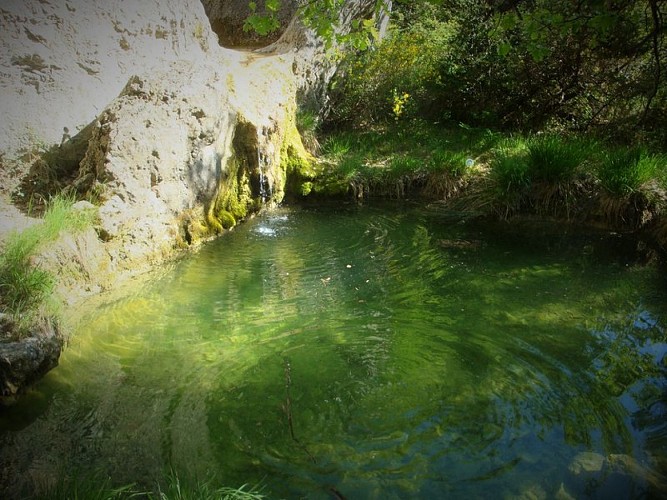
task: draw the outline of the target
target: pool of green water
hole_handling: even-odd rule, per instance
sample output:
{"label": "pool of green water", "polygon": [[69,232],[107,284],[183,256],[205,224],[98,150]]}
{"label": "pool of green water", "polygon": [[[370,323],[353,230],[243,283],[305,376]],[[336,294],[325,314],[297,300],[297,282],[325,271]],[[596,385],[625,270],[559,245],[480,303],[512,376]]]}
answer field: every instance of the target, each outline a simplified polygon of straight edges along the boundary
{"label": "pool of green water", "polygon": [[175,265],[171,271],[84,317],[57,367],[24,400],[0,413],[0,489],[7,498],[40,492],[63,477],[105,477],[114,485],[135,484],[150,489],[171,470],[184,480],[206,480],[212,485],[259,484],[270,498],[551,498],[627,498],[665,495],[667,456],[667,284],[660,264],[645,262],[636,242],[615,234],[544,222],[513,224],[471,222],[436,207],[393,206],[280,209],[255,218]]}

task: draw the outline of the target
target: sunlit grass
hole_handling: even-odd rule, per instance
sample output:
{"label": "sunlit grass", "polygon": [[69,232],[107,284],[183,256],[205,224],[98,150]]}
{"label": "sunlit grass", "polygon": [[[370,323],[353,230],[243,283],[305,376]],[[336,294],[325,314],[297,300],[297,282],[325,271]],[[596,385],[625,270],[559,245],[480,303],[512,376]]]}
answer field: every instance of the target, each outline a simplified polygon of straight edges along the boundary
{"label": "sunlit grass", "polygon": [[393,198],[396,192],[406,193],[413,187],[417,186],[432,195],[448,193],[452,191],[458,179],[463,178],[480,157],[502,137],[485,129],[477,129],[461,126],[453,130],[418,120],[371,129],[339,132],[331,135],[323,141],[322,158],[338,166],[329,174],[353,181],[352,185],[365,186],[364,192],[381,196],[387,194]]}
{"label": "sunlit grass", "polygon": [[606,152],[597,172],[602,186],[613,195],[623,196],[637,191],[650,180],[654,178],[660,179],[660,166],[662,165],[664,171],[665,160],[661,156],[648,154],[645,150],[639,147],[613,149]]}
{"label": "sunlit grass", "polygon": [[0,311],[10,316],[16,327],[16,334],[21,337],[40,315],[40,309],[48,304],[55,284],[55,277],[34,263],[34,256],[46,245],[54,241],[64,231],[77,232],[91,226],[97,216],[95,210],[77,210],[73,208],[74,200],[67,197],[55,197],[49,203],[43,219],[20,232],[16,231],[10,234],[5,242],[0,255]]}
{"label": "sunlit grass", "polygon": [[[634,226],[663,216],[667,205],[667,163],[665,156],[649,152],[642,147],[621,148],[584,136],[549,133],[514,135],[462,125],[448,127],[418,119],[358,130],[344,130],[328,135],[321,156],[327,166],[322,177],[314,181],[314,192],[327,196],[408,198],[413,196],[445,201],[453,208],[476,213],[494,213],[502,218],[524,211],[557,217],[605,220],[612,225]],[[642,215],[640,205],[651,211]]]}
{"label": "sunlit grass", "polygon": [[531,181],[530,171],[528,161],[528,149],[525,140],[518,138],[512,138],[502,142],[493,151],[490,163],[491,173],[491,177],[494,181],[497,187],[497,193],[500,198],[525,190],[529,185]]}
{"label": "sunlit grass", "polygon": [[527,142],[527,157],[528,173],[533,181],[560,182],[571,180],[579,170],[590,151],[584,142],[576,140],[569,140],[553,134],[531,137]]}

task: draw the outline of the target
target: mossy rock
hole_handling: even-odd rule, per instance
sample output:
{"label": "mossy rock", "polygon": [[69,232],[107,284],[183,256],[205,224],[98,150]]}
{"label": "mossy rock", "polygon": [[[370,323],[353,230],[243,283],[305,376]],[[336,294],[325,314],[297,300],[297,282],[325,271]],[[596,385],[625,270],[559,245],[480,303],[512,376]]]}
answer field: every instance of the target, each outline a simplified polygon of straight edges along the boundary
{"label": "mossy rock", "polygon": [[206,220],[208,228],[214,233],[221,233],[224,229],[222,225],[218,219],[211,213],[210,212],[207,216]]}
{"label": "mossy rock", "polygon": [[313,188],[313,183],[309,181],[306,181],[306,182],[299,183],[301,184],[297,187],[297,194],[303,197],[307,196],[312,192]]}
{"label": "mossy rock", "polygon": [[216,215],[218,220],[223,228],[228,230],[235,226],[237,222],[233,214],[226,210],[219,210]]}
{"label": "mossy rock", "polygon": [[222,183],[219,188],[219,193],[215,201],[215,212],[218,219],[223,220],[218,215],[223,212],[227,212],[234,218],[234,225],[240,220],[245,218],[248,214],[257,210],[258,206],[252,196],[252,190],[250,184],[250,180],[246,171],[240,168],[238,162],[231,163],[231,173],[226,181]]}
{"label": "mossy rock", "polygon": [[349,183],[343,179],[324,179],[320,182],[311,184],[311,193],[325,197],[339,197],[347,195],[349,188]]}

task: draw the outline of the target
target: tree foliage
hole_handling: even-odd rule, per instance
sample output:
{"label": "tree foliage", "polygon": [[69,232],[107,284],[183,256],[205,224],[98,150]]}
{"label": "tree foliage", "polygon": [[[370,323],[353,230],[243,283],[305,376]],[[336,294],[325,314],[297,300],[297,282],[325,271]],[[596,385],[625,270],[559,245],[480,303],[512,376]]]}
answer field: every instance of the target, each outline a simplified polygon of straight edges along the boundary
{"label": "tree foliage", "polygon": [[[529,131],[550,128],[584,131],[597,130],[627,138],[639,134],[650,135],[657,143],[667,143],[667,51],[665,45],[666,0],[561,0],[447,0],[395,1],[391,33],[383,43],[378,43],[376,27],[368,12],[352,23],[350,31],[340,30],[341,15],[347,4],[342,0],[302,1],[299,11],[305,23],[330,43],[343,43],[366,52],[355,54],[342,65],[334,96],[336,121],[362,124],[372,120],[392,118],[393,95],[410,94],[410,101],[403,103],[401,115],[417,114],[440,121],[447,119],[473,124]],[[280,8],[280,0],[267,1],[268,18]],[[373,11],[376,15],[386,8],[387,0],[375,0]]]}
{"label": "tree foliage", "polygon": [[364,123],[379,117],[391,118],[390,96],[394,89],[411,94],[413,111],[429,118],[526,131],[552,128],[582,131],[600,130],[610,135],[633,138],[638,134],[650,134],[658,143],[666,141],[667,105],[665,27],[667,4],[664,0],[595,0],[587,1],[509,0],[499,1],[451,0],[429,1],[397,2],[394,7],[392,30],[385,41],[365,54],[355,54],[341,68],[335,100],[339,107],[334,117],[339,122]]}
{"label": "tree foliage", "polygon": [[[492,1],[478,14],[487,27],[487,36],[477,41],[479,48],[466,59],[468,68],[478,75],[492,67],[501,77],[494,93],[488,85],[482,94],[491,97],[491,106],[500,121],[508,125],[536,128],[552,122],[580,129],[609,125],[626,129],[639,126],[652,130],[665,125],[666,98],[663,69],[667,61],[667,53],[664,46],[664,27],[665,2],[661,0],[608,1],[604,0],[550,2],[545,0]],[[469,38],[461,32],[462,42]]]}
{"label": "tree foliage", "polygon": [[[348,23],[341,22],[352,9],[345,0],[296,0],[298,7],[297,12],[304,24],[315,32],[329,49],[335,46],[349,46],[357,50],[367,50],[378,38],[375,19],[379,17],[390,8],[387,0],[376,0],[369,2],[370,8],[363,8],[358,12],[353,13],[353,19]],[[283,6],[282,0],[266,0],[264,8],[261,12],[255,1],[248,2],[252,14],[245,20],[244,31],[254,31],[264,36],[279,29],[278,13]]]}
{"label": "tree foliage", "polygon": [[448,52],[454,30],[450,23],[438,20],[432,7],[425,4],[419,12],[427,11],[430,15],[425,15],[420,23],[410,23],[411,13],[395,18],[403,27],[391,30],[386,38],[371,50],[352,54],[340,64],[337,82],[332,90],[332,104],[330,120],[355,125],[366,125],[387,120],[405,119],[424,114],[433,103],[436,95],[431,89],[439,84],[441,77],[439,70],[440,59]]}

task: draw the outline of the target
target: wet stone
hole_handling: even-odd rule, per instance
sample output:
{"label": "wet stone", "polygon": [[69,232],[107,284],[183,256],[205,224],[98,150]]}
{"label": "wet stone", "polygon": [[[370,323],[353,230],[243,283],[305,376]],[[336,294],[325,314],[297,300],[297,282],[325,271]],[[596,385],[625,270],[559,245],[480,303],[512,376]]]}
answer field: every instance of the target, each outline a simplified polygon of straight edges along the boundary
{"label": "wet stone", "polygon": [[600,472],[604,466],[605,458],[600,454],[592,452],[582,452],[575,456],[573,462],[569,465],[569,470],[576,475],[586,472]]}

